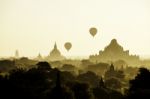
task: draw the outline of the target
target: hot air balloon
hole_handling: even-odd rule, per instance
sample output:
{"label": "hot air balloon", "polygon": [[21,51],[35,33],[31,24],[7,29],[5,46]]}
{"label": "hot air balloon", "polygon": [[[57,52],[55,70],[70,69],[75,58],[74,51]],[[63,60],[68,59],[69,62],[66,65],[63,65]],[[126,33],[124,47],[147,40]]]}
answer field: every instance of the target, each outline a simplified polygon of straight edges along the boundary
{"label": "hot air balloon", "polygon": [[64,46],[68,52],[71,48],[72,46],[73,45],[69,42],[66,42],[64,45]]}
{"label": "hot air balloon", "polygon": [[90,33],[93,37],[96,35],[97,31],[97,29],[93,27],[92,28],[91,27],[89,31]]}

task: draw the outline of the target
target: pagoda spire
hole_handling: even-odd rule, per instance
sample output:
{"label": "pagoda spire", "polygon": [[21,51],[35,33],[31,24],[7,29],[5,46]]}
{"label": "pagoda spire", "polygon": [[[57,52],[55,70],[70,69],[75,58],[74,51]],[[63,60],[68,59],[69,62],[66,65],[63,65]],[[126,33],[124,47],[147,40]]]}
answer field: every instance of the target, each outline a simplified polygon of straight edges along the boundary
{"label": "pagoda spire", "polygon": [[57,45],[55,41],[54,49],[57,49]]}
{"label": "pagoda spire", "polygon": [[110,68],[111,71],[114,71],[115,70],[114,67],[113,63],[111,63]]}
{"label": "pagoda spire", "polygon": [[42,57],[40,53],[38,55],[39,60],[40,59],[42,58]]}
{"label": "pagoda spire", "polygon": [[19,51],[17,49],[15,52],[15,58],[19,58]]}

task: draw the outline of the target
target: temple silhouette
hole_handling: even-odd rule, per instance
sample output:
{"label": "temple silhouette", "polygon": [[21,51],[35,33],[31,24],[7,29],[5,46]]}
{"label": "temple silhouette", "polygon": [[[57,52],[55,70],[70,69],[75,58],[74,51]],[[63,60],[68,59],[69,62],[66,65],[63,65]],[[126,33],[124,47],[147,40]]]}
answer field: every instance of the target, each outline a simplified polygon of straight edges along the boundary
{"label": "temple silhouette", "polygon": [[46,60],[51,61],[58,61],[66,59],[65,58],[62,54],[61,56],[61,52],[58,50],[56,42],[55,41],[54,48],[53,49],[47,57]]}
{"label": "temple silhouette", "polygon": [[105,47],[103,51],[101,50],[100,50],[98,55],[90,55],[89,57],[90,61],[95,62],[114,62],[119,60],[123,60],[129,64],[129,65],[136,64],[138,61],[139,63],[139,56],[137,55],[131,55],[129,54],[129,50],[124,50],[122,46],[118,44],[117,40],[116,39],[112,39],[109,45]]}

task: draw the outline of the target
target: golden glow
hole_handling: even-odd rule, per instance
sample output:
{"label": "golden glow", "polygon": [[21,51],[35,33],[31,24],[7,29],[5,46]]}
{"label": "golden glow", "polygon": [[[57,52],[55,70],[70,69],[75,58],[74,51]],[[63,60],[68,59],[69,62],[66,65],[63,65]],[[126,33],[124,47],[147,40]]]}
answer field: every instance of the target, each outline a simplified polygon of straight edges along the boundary
{"label": "golden glow", "polygon": [[[39,52],[43,55],[48,55],[50,51],[53,47],[56,40],[58,47],[63,55],[72,56],[84,55],[88,55],[96,53],[100,50],[104,48],[111,40],[111,39],[116,38],[121,45],[126,49],[129,49],[131,53],[135,54],[144,55],[150,55],[150,0],[0,0],[0,56],[9,56],[14,55],[15,50],[18,49],[21,56],[37,56]],[[98,31],[94,38],[90,34],[88,29],[92,27],[97,27]],[[64,42],[72,42],[72,49],[68,52],[64,47]]]}

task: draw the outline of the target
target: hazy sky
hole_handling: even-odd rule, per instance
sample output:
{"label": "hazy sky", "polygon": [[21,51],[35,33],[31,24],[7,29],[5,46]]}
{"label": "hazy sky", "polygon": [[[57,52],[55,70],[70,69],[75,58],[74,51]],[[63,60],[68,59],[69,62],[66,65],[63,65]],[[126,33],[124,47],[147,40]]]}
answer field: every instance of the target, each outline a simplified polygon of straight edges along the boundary
{"label": "hazy sky", "polygon": [[[0,0],[0,56],[10,56],[14,55],[15,50],[18,49],[21,56],[37,56],[39,52],[44,56],[49,54],[53,47],[56,40],[59,49],[63,55],[72,56],[83,56],[98,53],[99,50],[103,50],[106,45],[109,44],[110,40],[114,38],[118,39],[119,44],[123,46],[125,50],[129,49],[131,54],[146,55],[150,55],[150,0]],[[89,33],[89,27],[97,27],[98,31],[97,35],[93,38]],[[73,45],[69,53],[64,47],[64,43],[70,41]]]}

